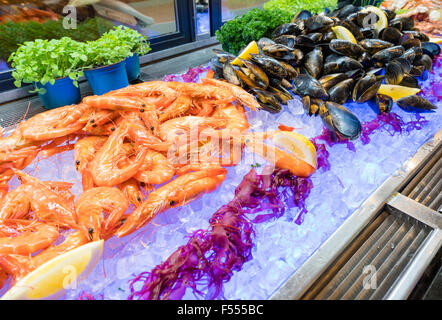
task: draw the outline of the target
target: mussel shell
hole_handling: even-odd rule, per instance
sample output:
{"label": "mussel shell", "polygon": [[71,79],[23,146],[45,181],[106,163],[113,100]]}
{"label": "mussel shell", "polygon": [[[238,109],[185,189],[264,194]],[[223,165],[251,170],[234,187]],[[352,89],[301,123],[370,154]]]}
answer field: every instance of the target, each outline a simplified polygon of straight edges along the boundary
{"label": "mussel shell", "polygon": [[277,43],[285,45],[291,48],[294,48],[296,44],[296,36],[292,35],[282,35],[273,39],[274,43]]}
{"label": "mussel shell", "polygon": [[352,4],[348,4],[339,9],[338,9],[333,12],[332,11],[332,15],[340,19],[344,19],[348,17],[349,15],[358,11],[360,9]]}
{"label": "mussel shell", "polygon": [[423,73],[425,69],[425,66],[423,65],[413,65],[411,68],[409,73],[411,76],[418,77],[422,76]]}
{"label": "mussel shell", "polygon": [[404,31],[407,30],[413,30],[414,26],[414,20],[410,17],[397,17],[390,22],[393,24],[393,26],[396,20],[401,22],[402,26],[402,29],[400,29]]}
{"label": "mussel shell", "polygon": [[408,74],[405,74],[402,80],[399,84],[400,86],[404,86],[414,88],[421,88],[419,84],[417,79],[414,77]]}
{"label": "mussel shell", "polygon": [[322,42],[329,43],[331,40],[336,39],[336,34],[332,31],[328,32],[327,32],[323,34]]}
{"label": "mussel shell", "polygon": [[358,61],[365,67],[368,67],[372,65],[371,55],[367,52],[363,52],[359,58],[358,57]]}
{"label": "mussel shell", "polygon": [[411,38],[401,41],[401,45],[403,46],[405,50],[416,47],[421,47],[421,41],[419,39],[415,38]]}
{"label": "mussel shell", "polygon": [[428,55],[432,59],[433,59],[438,55],[440,54],[441,50],[439,45],[435,43],[431,42],[422,42],[421,45],[423,52],[423,53]]}
{"label": "mussel shell", "polygon": [[401,46],[393,46],[395,47],[390,47],[379,51],[375,53],[372,57],[373,61],[378,62],[383,64],[394,59],[395,58],[400,57],[405,51],[403,47]]}
{"label": "mussel shell", "polygon": [[258,47],[262,48],[263,47],[269,45],[271,45],[277,43],[273,40],[266,37],[261,37],[263,38],[260,38],[257,42]]}
{"label": "mussel shell", "polygon": [[388,27],[383,29],[382,29],[379,34],[379,38],[382,40],[395,44],[399,44],[402,36],[402,33],[397,29],[393,27]]}
{"label": "mussel shell", "polygon": [[360,27],[363,27],[364,21],[364,20],[370,13],[371,12],[363,11],[359,11],[349,15],[349,16],[345,19],[354,23]]}
{"label": "mussel shell", "polygon": [[391,110],[393,105],[393,101],[391,97],[386,95],[380,94],[376,94],[376,103],[378,107],[378,114],[385,113],[390,113]]}
{"label": "mussel shell", "polygon": [[305,36],[309,37],[314,43],[318,43],[322,41],[323,37],[323,33],[317,32],[312,32],[314,33],[310,33]]}
{"label": "mussel shell", "polygon": [[427,35],[423,33],[418,31],[413,31],[407,30],[402,33],[407,34],[412,34],[414,37],[415,38],[419,39],[422,42],[426,42],[430,41],[430,39]]}
{"label": "mussel shell", "polygon": [[365,71],[362,69],[354,69],[356,70],[352,70],[345,72],[346,75],[356,81],[363,77],[365,75]]}
{"label": "mussel shell", "polygon": [[382,83],[382,79],[378,79],[378,77],[373,74],[368,74],[358,80],[353,89],[352,97],[353,101],[358,102],[364,102],[369,100],[375,96],[379,88]]}
{"label": "mussel shell", "polygon": [[400,57],[405,59],[411,63],[415,60],[416,56],[414,48],[409,48],[411,49],[406,50]]}
{"label": "mussel shell", "polygon": [[268,111],[278,113],[281,109],[281,105],[277,97],[272,93],[264,90],[258,89],[251,89],[252,93],[254,93],[258,101],[265,110]]}
{"label": "mussel shell", "polygon": [[401,63],[396,60],[394,60],[387,63],[385,69],[385,82],[388,84],[398,84],[402,81],[404,74],[404,70],[401,64]]}
{"label": "mussel shell", "polygon": [[388,21],[389,21],[393,20],[396,16],[396,13],[392,10],[387,9],[383,8],[382,10],[383,10],[387,17]]}
{"label": "mussel shell", "polygon": [[255,87],[265,89],[268,87],[269,83],[269,79],[266,73],[260,68],[256,65],[250,61],[242,59],[240,59],[240,60],[247,69],[254,75],[253,80],[255,84]]}
{"label": "mussel shell", "polygon": [[347,29],[352,33],[355,38],[355,39],[359,41],[363,39],[364,37],[363,33],[361,31],[359,26],[352,22],[347,20],[344,20],[339,22],[339,24]]}
{"label": "mussel shell", "polygon": [[238,86],[242,86],[243,84],[242,82],[235,71],[234,67],[232,66],[230,62],[228,62],[224,64],[223,71],[223,75],[224,79],[228,81],[230,83]]}
{"label": "mussel shell", "polygon": [[411,95],[402,98],[396,101],[399,106],[400,107],[404,110],[409,112],[424,111],[430,111],[438,108],[435,106],[430,102],[424,98],[420,96],[415,95]]}
{"label": "mussel shell", "polygon": [[304,20],[309,18],[312,17],[312,13],[310,11],[306,10],[302,10],[295,14],[295,15],[293,19],[293,20],[297,20],[299,19]]}
{"label": "mussel shell", "polygon": [[423,66],[429,71],[431,71],[432,67],[432,61],[431,57],[426,54],[424,54],[419,58],[415,59],[414,64],[416,66]]}
{"label": "mussel shell", "polygon": [[290,35],[298,35],[302,33],[304,29],[304,23],[301,19],[297,21],[283,24],[278,27],[274,30],[272,34],[272,38],[275,38],[279,36],[287,34]]}
{"label": "mussel shell", "polygon": [[331,18],[324,15],[313,15],[313,16],[305,20],[304,21],[304,25],[307,32],[322,32],[327,31],[334,25],[334,21]]}
{"label": "mussel shell", "polygon": [[352,91],[354,83],[354,80],[350,78],[338,83],[332,87],[328,90],[329,98],[329,100],[340,104],[344,104],[347,100],[349,98],[350,94]]}
{"label": "mussel shell", "polygon": [[294,79],[299,73],[297,71],[293,66],[288,63],[287,63],[283,61],[279,61],[280,63],[285,69],[287,73],[287,79],[290,80]]}
{"label": "mussel shell", "polygon": [[217,56],[219,60],[220,63],[225,63],[226,61],[230,61],[236,58],[236,56],[230,53],[220,49],[216,49],[217,48],[213,49],[213,51]]}
{"label": "mussel shell", "polygon": [[361,28],[360,31],[362,34],[363,35],[363,39],[374,39],[378,38],[379,33],[375,30],[377,29],[369,28]]}
{"label": "mussel shell", "polygon": [[322,71],[323,63],[323,57],[322,50],[320,47],[316,47],[310,52],[305,56],[305,59],[304,66],[308,72],[312,77],[317,78],[321,72]]}
{"label": "mussel shell", "polygon": [[343,73],[334,73],[336,74],[331,74],[325,75],[319,79],[319,81],[325,90],[327,91],[332,87],[338,83],[343,81],[349,78],[349,77],[347,74]]}
{"label": "mussel shell", "polygon": [[296,89],[296,93],[302,96],[306,96],[307,95],[311,97],[326,100],[328,99],[328,94],[322,86],[320,82],[311,76],[307,74],[299,74],[294,80],[294,85]]}
{"label": "mussel shell", "polygon": [[295,42],[296,42],[296,46],[305,47],[310,48],[315,47],[315,42],[310,38],[306,35],[299,35],[298,37],[297,35]]}
{"label": "mussel shell", "polygon": [[256,63],[259,67],[263,69],[268,75],[273,76],[280,78],[287,78],[288,74],[286,70],[279,61],[271,57],[265,55],[261,55],[251,54],[252,58],[252,62]]}
{"label": "mussel shell", "polygon": [[356,58],[362,55],[365,51],[365,49],[361,46],[357,44],[355,44],[350,41],[344,40],[334,39],[330,41],[329,46],[331,50],[339,54],[341,54],[350,57]]}
{"label": "mussel shell", "polygon": [[271,92],[281,103],[286,104],[287,104],[288,101],[293,99],[292,95],[284,88],[282,87],[277,88],[270,86],[267,89],[267,91]]}
{"label": "mussel shell", "polygon": [[362,128],[361,124],[359,120],[355,115],[342,105],[330,101],[326,101],[320,110],[320,115],[326,128],[340,136],[347,138],[351,140],[356,139],[361,134]]}
{"label": "mussel shell", "polygon": [[393,44],[389,42],[379,39],[364,39],[359,42],[360,45],[371,54],[374,54],[379,51],[393,46]]}
{"label": "mussel shell", "polygon": [[334,61],[324,63],[323,72],[323,74],[337,73],[350,71],[351,70],[359,69],[363,69],[363,65],[359,62],[356,60],[349,57],[343,56]]}

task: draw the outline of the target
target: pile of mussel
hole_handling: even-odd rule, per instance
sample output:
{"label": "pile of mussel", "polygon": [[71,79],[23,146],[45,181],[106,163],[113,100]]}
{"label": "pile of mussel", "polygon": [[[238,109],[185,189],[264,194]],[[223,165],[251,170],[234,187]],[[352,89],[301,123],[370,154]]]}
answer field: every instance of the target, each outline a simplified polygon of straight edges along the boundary
{"label": "pile of mussel", "polygon": [[[216,77],[245,88],[256,97],[264,110],[278,113],[281,109],[281,105],[292,99],[292,93],[301,96],[306,113],[312,116],[320,115],[326,127],[343,138],[356,139],[361,131],[361,124],[355,115],[342,105],[349,99],[360,103],[372,100],[377,107],[379,113],[390,112],[393,102],[390,96],[377,94],[382,83],[419,88],[418,78],[424,81],[432,67],[432,61],[440,52],[440,45],[430,42],[429,37],[416,29],[411,18],[397,17],[393,11],[383,10],[388,20],[388,26],[378,32],[374,25],[367,27],[366,18],[371,13],[353,5],[347,5],[328,14],[312,14],[305,10],[298,13],[290,23],[283,24],[274,30],[271,38],[262,38],[258,40],[259,54],[251,54],[251,61],[241,60],[242,66],[231,64],[235,56],[221,50],[215,50],[216,56],[210,61]],[[397,104],[406,111],[422,111],[437,108],[423,97],[411,95],[398,100]],[[332,27],[343,26],[353,34],[356,44],[350,41],[337,39]]]}

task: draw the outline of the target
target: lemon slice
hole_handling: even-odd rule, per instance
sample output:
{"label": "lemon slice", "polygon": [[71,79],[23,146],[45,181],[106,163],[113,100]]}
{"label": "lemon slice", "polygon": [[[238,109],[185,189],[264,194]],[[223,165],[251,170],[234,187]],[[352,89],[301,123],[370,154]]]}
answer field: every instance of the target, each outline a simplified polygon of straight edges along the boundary
{"label": "lemon slice", "polygon": [[442,37],[429,37],[429,41],[435,43],[442,43]]}
{"label": "lemon slice", "polygon": [[373,6],[368,6],[362,10],[360,11],[363,12],[371,12],[375,13],[378,17],[378,21],[374,24],[373,28],[380,32],[380,31],[388,26],[388,19],[386,15],[380,8]]}
{"label": "lemon slice", "polygon": [[379,88],[378,92],[379,94],[383,94],[389,96],[394,100],[397,100],[403,97],[417,94],[421,89],[397,85],[383,84]]}
{"label": "lemon slice", "polygon": [[299,133],[287,131],[279,131],[273,136],[273,140],[275,144],[281,147],[294,154],[300,159],[306,162],[310,165],[316,169],[317,165],[316,148],[309,139]]}
{"label": "lemon slice", "polygon": [[331,28],[332,30],[335,34],[337,39],[342,40],[346,40],[356,44],[357,42],[353,34],[346,28],[342,26],[336,26]]}
{"label": "lemon slice", "polygon": [[248,60],[251,60],[251,54],[259,54],[259,49],[257,44],[256,41],[252,41],[243,49],[237,57],[237,58],[232,61],[231,64],[242,66],[242,61],[241,63],[240,59]]}
{"label": "lemon slice", "polygon": [[54,258],[45,263],[27,275],[16,283],[1,299],[4,300],[23,300],[46,299],[56,299],[64,295],[65,290],[74,286],[74,281],[78,282],[85,278],[98,262],[102,254],[104,241],[100,240],[86,244]]}

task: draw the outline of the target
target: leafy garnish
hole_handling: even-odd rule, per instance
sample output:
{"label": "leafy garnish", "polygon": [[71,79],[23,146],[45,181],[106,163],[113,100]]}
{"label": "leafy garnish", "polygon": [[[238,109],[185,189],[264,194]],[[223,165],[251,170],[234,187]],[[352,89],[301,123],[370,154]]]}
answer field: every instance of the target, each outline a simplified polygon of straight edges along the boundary
{"label": "leafy garnish", "polygon": [[332,9],[337,7],[337,0],[317,0],[313,1],[291,0],[273,0],[266,2],[262,7],[267,10],[277,9],[282,10],[289,13],[293,15],[302,10],[308,10],[313,13],[318,13],[323,12],[325,8]]}

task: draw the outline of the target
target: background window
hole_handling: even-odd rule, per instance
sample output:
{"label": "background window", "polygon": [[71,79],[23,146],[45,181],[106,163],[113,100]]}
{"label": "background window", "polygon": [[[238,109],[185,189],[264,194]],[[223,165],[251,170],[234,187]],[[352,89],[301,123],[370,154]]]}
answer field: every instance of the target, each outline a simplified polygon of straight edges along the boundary
{"label": "background window", "polygon": [[261,8],[264,3],[269,0],[222,0],[222,21],[226,21],[243,14],[254,8]]}

